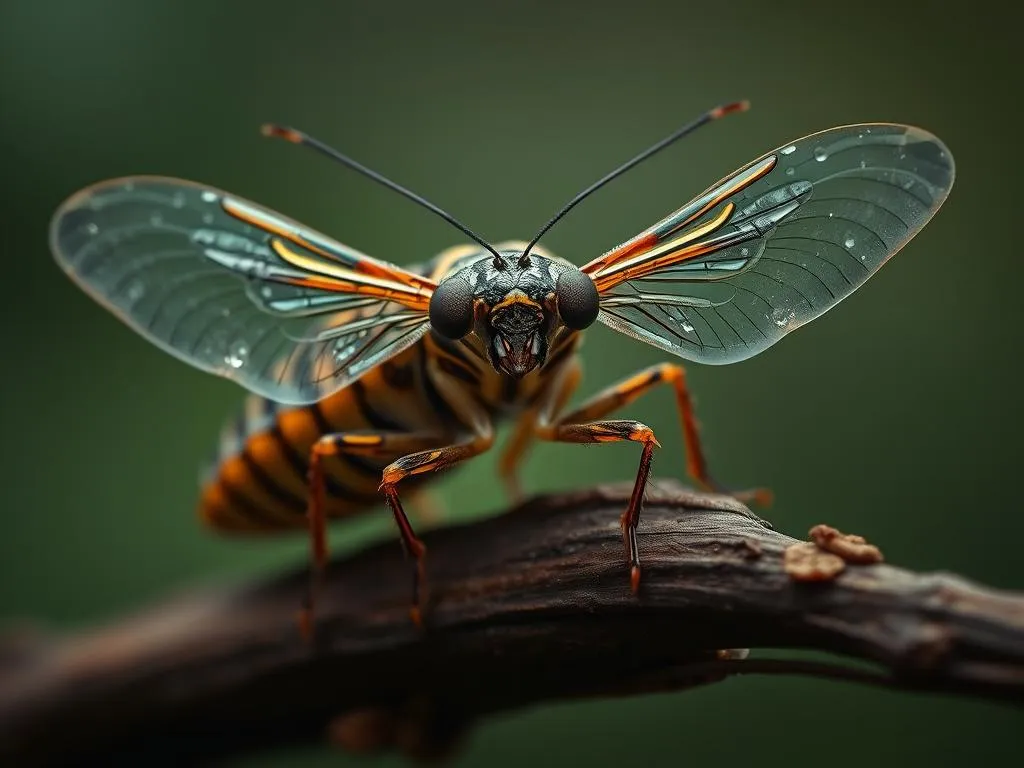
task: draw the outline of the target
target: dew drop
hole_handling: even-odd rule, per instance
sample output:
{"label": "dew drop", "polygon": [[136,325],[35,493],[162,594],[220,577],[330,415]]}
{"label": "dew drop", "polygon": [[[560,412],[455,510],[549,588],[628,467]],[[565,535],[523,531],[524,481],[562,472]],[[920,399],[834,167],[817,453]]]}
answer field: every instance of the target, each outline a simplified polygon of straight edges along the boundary
{"label": "dew drop", "polygon": [[790,176],[794,175],[795,171],[796,170],[792,167],[787,167],[785,170],[785,174]]}
{"label": "dew drop", "polygon": [[780,307],[773,310],[771,318],[775,325],[781,328],[785,328],[791,321],[795,319],[795,312],[791,310],[788,312]]}
{"label": "dew drop", "polygon": [[240,369],[245,363],[249,352],[247,346],[244,342],[235,342],[231,347],[224,359],[225,363],[233,369]]}
{"label": "dew drop", "polygon": [[868,166],[865,160],[861,160],[859,164],[860,169],[864,169]]}
{"label": "dew drop", "polygon": [[260,291],[261,296],[266,299],[270,299],[274,293],[269,285],[264,285]]}
{"label": "dew drop", "polygon": [[852,236],[849,236],[845,239],[844,244],[847,249],[851,249],[855,246],[856,242]]}
{"label": "dew drop", "polygon": [[688,319],[684,318],[681,323],[681,326],[684,331],[688,333],[692,333],[694,331],[694,327]]}
{"label": "dew drop", "polygon": [[216,202],[217,198],[216,192],[208,191],[204,191],[201,196],[201,199],[205,202],[211,203]]}
{"label": "dew drop", "polygon": [[136,302],[143,298],[145,294],[145,284],[140,280],[134,280],[128,287],[126,293],[128,299],[132,302]]}
{"label": "dew drop", "polygon": [[185,203],[185,197],[183,193],[179,192],[174,194],[171,201],[173,207],[179,209],[183,207]]}
{"label": "dew drop", "polygon": [[226,307],[221,310],[221,316],[225,318],[230,317],[231,312],[230,308]]}
{"label": "dew drop", "polygon": [[790,145],[780,150],[780,154],[787,155],[792,154],[796,149],[795,145]]}
{"label": "dew drop", "polygon": [[340,346],[335,349],[334,355],[336,362],[341,363],[348,359],[355,353],[356,349],[355,344],[351,344],[342,347]]}
{"label": "dew drop", "polygon": [[89,223],[86,228],[87,233],[92,236],[96,235],[99,231],[99,227],[94,223]]}
{"label": "dew drop", "polygon": [[150,217],[150,223],[154,226],[158,226],[162,224],[163,220],[161,214],[158,212],[154,212]]}
{"label": "dew drop", "polygon": [[826,160],[828,156],[826,150],[820,147],[816,147],[813,152],[813,156],[818,162],[822,162]]}

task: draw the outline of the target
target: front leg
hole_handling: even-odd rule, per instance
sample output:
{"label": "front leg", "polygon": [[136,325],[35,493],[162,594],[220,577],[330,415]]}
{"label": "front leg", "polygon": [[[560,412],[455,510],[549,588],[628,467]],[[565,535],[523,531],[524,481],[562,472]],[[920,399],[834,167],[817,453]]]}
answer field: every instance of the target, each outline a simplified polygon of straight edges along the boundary
{"label": "front leg", "polygon": [[[310,454],[308,475],[309,489],[307,516],[310,539],[311,573],[305,605],[300,615],[300,629],[307,639],[312,637],[316,598],[319,592],[328,558],[326,530],[326,487],[324,461],[330,457],[348,455],[386,460],[390,457],[445,443],[444,436],[432,434],[373,431],[363,431],[324,434],[313,444]],[[422,546],[406,519],[398,522],[406,551],[414,554]]]}
{"label": "front leg", "polygon": [[[711,478],[703,457],[693,410],[682,367],[674,364],[662,364],[643,371],[609,388],[593,397],[576,410],[562,417],[556,416],[578,379],[578,369],[574,364],[561,373],[543,404],[536,425],[537,436],[542,439],[561,442],[582,443],[632,441],[643,445],[639,466],[629,504],[621,519],[624,543],[634,593],[638,590],[641,572],[636,534],[645,490],[649,477],[654,447],[661,447],[650,427],[639,422],[627,420],[603,420],[604,416],[636,399],[659,383],[671,384],[675,392],[687,450],[688,471],[702,487],[722,490]],[[758,489],[731,494],[740,499],[753,499],[765,504],[771,497],[767,491]]]}
{"label": "front leg", "polygon": [[660,384],[669,384],[673,389],[684,440],[687,472],[702,489],[729,495],[742,502],[765,506],[771,504],[772,496],[770,490],[763,488],[735,491],[722,486],[712,477],[706,461],[699,433],[698,425],[686,379],[685,370],[680,364],[663,363],[644,370],[608,388],[590,399],[574,412],[560,419],[559,423],[584,423],[600,419],[612,412],[630,403]]}
{"label": "front leg", "polygon": [[494,444],[494,430],[492,420],[471,392],[467,392],[458,380],[441,370],[434,359],[428,359],[425,373],[430,376],[435,388],[455,414],[458,424],[452,426],[470,434],[468,438],[455,444],[411,453],[395,461],[384,469],[380,489],[384,494],[399,527],[407,553],[415,558],[411,616],[416,625],[421,625],[424,596],[426,547],[415,534],[403,508],[397,486],[405,477],[440,470],[483,453]]}
{"label": "front leg", "polygon": [[476,435],[464,442],[440,448],[410,454],[395,461],[384,470],[381,488],[398,524],[407,555],[415,558],[413,577],[412,604],[410,615],[417,626],[422,624],[422,608],[424,603],[425,565],[426,547],[414,532],[402,505],[397,488],[399,482],[408,476],[442,469],[485,452],[493,443],[493,433]]}
{"label": "front leg", "polygon": [[634,593],[638,592],[641,572],[636,534],[644,494],[649,477],[654,448],[660,446],[651,428],[637,421],[623,420],[606,420],[587,423],[575,423],[570,416],[551,424],[538,423],[538,436],[542,439],[560,442],[577,443],[589,443],[631,441],[643,444],[639,466],[629,503],[620,520],[628,565],[630,569],[631,588]]}

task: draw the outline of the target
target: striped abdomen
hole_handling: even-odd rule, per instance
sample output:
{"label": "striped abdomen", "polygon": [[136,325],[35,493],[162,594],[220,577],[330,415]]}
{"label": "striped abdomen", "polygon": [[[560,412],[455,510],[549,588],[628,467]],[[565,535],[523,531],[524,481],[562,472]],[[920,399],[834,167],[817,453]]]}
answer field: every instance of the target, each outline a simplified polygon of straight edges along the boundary
{"label": "striped abdomen", "polygon": [[[424,375],[425,351],[422,341],[328,398],[309,406],[283,406],[253,395],[247,398],[243,416],[223,429],[217,461],[203,487],[199,515],[212,527],[226,531],[257,531],[306,526],[309,457],[312,446],[323,434],[342,432],[429,432],[450,440],[456,428],[450,410]],[[324,459],[327,483],[326,514],[331,517],[346,517],[384,503],[378,491],[383,469],[400,455],[373,457],[343,455]],[[410,489],[428,475],[409,479]]]}

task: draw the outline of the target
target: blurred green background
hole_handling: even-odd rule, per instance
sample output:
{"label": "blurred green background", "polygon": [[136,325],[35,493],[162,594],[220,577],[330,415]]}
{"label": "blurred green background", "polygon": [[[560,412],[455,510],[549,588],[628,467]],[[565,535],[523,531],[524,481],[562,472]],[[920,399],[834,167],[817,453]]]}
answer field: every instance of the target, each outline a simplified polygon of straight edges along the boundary
{"label": "blurred green background", "polygon": [[[1024,313],[1014,276],[1021,265],[1014,194],[1024,169],[1016,139],[1020,105],[1009,88],[1017,63],[1016,23],[973,2],[936,10],[904,3],[529,3],[304,3],[155,0],[10,0],[0,5],[3,283],[4,369],[0,615],[70,628],[95,623],[186,586],[274,571],[305,557],[301,536],[278,542],[223,540],[201,528],[194,513],[197,470],[243,394],[236,386],[190,369],[138,338],[63,278],[47,252],[46,229],[51,211],[76,188],[105,177],[134,173],[172,174],[209,182],[279,209],[371,254],[402,263],[422,260],[462,238],[440,221],[396,196],[302,150],[261,139],[256,128],[267,119],[298,125],[427,196],[492,240],[530,236],[570,195],[695,114],[719,102],[749,97],[754,110],[712,126],[624,177],[580,207],[544,240],[556,252],[580,264],[635,233],[732,169],[774,146],[837,123],[884,120],[922,125],[943,138],[956,157],[958,177],[950,198],[931,224],[873,280],[837,309],[750,361],[727,367],[690,367],[711,466],[729,484],[770,484],[778,498],[769,515],[780,529],[800,537],[817,521],[860,533],[881,545],[890,561],[913,568],[951,570],[999,587],[1024,588],[1019,545],[1024,529],[1014,477],[1021,459],[1019,340]],[[982,703],[870,690],[833,682],[749,678],[677,695],[548,707],[490,722],[473,734],[459,766],[532,764],[785,765],[803,753],[827,755],[831,766],[925,764],[989,764],[1019,742],[1020,713]],[[533,453],[523,477],[531,492],[632,477],[636,448],[546,446]],[[585,346],[586,394],[664,357],[660,352],[598,327]],[[445,479],[439,490],[460,516],[487,514],[504,504],[492,470],[496,452]],[[654,426],[664,446],[655,469],[662,477],[679,476],[684,460],[668,390],[635,403],[629,414]],[[324,749],[238,761],[239,766],[345,764]],[[339,546],[394,533],[382,511],[344,534]]]}

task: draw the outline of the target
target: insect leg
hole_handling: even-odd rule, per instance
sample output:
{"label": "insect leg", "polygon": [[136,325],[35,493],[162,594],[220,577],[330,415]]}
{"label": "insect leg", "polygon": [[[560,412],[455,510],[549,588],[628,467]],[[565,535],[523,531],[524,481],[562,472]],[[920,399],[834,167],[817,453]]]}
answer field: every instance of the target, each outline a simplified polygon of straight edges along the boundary
{"label": "insect leg", "polygon": [[[643,443],[643,448],[637,474],[629,504],[621,519],[626,556],[631,570],[631,582],[634,592],[639,588],[640,568],[636,532],[654,450],[659,444],[650,428],[640,422],[623,420],[602,420],[604,416],[633,401],[656,385],[663,382],[672,384],[676,394],[686,442],[689,471],[702,486],[716,488],[707,471],[683,369],[679,365],[663,364],[645,370],[599,393],[574,411],[556,420],[554,415],[559,411],[552,409],[540,416],[537,435],[543,439],[576,443],[630,441]],[[764,491],[754,491],[736,496],[763,497]]]}
{"label": "insect leg", "polygon": [[405,477],[440,470],[483,453],[494,444],[494,431],[491,418],[472,395],[466,391],[458,380],[441,370],[435,358],[428,358],[425,370],[436,390],[455,414],[460,426],[470,433],[470,437],[462,442],[442,447],[410,453],[387,466],[383,471],[381,488],[398,524],[407,553],[416,559],[413,577],[413,600],[411,610],[411,618],[419,626],[422,621],[422,607],[424,603],[425,563],[426,547],[415,534],[403,508],[397,486]]}
{"label": "insect leg", "polygon": [[420,624],[425,580],[424,566],[426,547],[416,535],[403,508],[397,489],[398,483],[408,476],[442,469],[485,452],[493,442],[493,434],[487,433],[474,436],[465,442],[410,454],[389,465],[384,471],[381,488],[392,511],[400,531],[407,554],[416,559],[413,584],[413,600],[411,614],[415,623]]}
{"label": "insect leg", "polygon": [[328,457],[344,454],[386,458],[438,444],[445,438],[433,434],[365,431],[325,434],[312,447],[309,464],[309,494],[307,515],[309,524],[312,568],[310,588],[301,618],[302,633],[309,638],[311,634],[315,598],[327,561],[324,460]]}
{"label": "insect leg", "polygon": [[660,383],[670,384],[674,390],[684,438],[687,462],[687,472],[703,489],[726,494],[746,503],[753,502],[760,506],[767,506],[772,502],[771,490],[760,488],[737,491],[728,490],[713,479],[708,469],[701,443],[698,425],[688,387],[684,368],[678,364],[664,363],[646,369],[596,395],[567,418],[582,422],[598,419],[619,408],[632,402]]}

